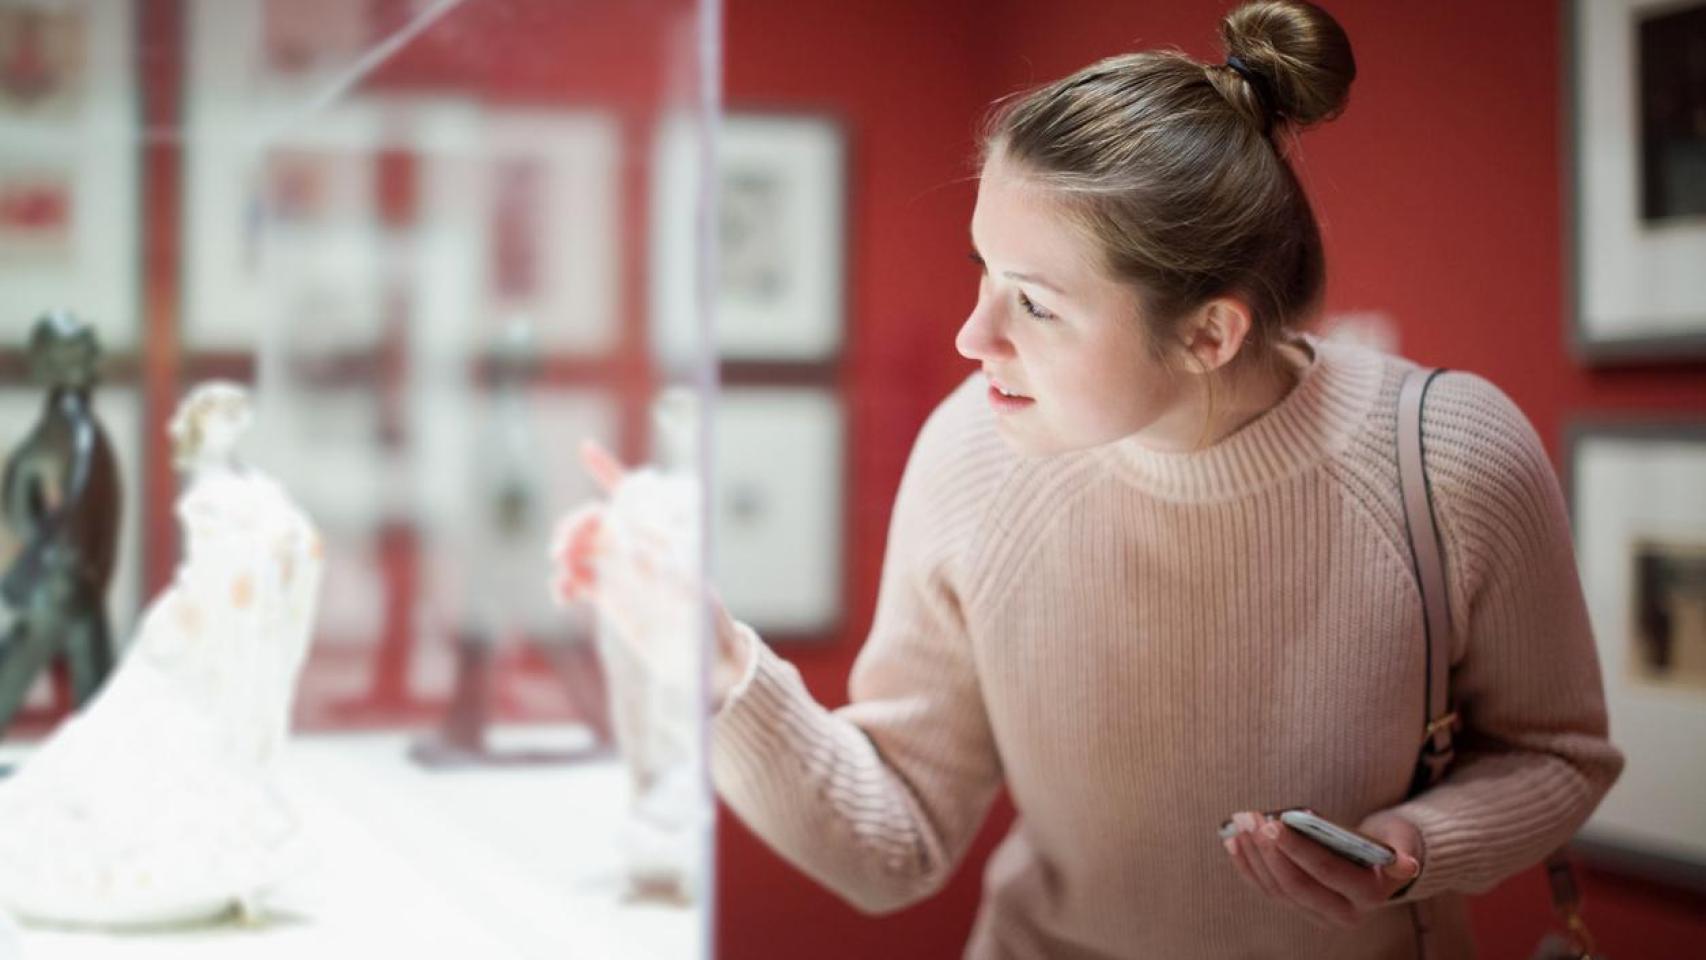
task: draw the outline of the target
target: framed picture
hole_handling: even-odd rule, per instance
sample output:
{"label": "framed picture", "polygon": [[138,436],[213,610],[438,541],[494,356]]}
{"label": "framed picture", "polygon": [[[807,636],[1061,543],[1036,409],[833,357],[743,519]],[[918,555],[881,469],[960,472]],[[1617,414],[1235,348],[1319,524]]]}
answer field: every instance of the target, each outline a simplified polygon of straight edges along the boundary
{"label": "framed picture", "polygon": [[[726,117],[717,133],[717,264],[713,307],[718,353],[727,360],[808,363],[832,360],[842,345],[845,236],[843,146],[839,128],[823,118],[733,114]],[[654,163],[653,212],[653,333],[657,352],[669,366],[682,367],[697,358],[699,338],[694,303],[698,137],[692,126],[676,120],[661,128]]]}
{"label": "framed picture", "polygon": [[43,310],[69,308],[97,329],[108,354],[126,353],[136,345],[139,316],[137,117],[141,114],[132,72],[133,4],[82,0],[55,2],[0,3],[0,321],[11,331],[24,330]]}
{"label": "framed picture", "polygon": [[1706,14],[1706,0],[1575,0],[1566,3],[1571,131],[1573,234],[1568,258],[1574,285],[1574,344],[1579,355],[1590,362],[1706,355],[1706,204],[1706,129],[1698,120],[1706,110]]}
{"label": "framed picture", "polygon": [[427,350],[456,349],[480,306],[481,215],[471,162],[484,132],[482,108],[465,96],[350,92],[323,103],[341,71],[367,41],[367,4],[271,0],[196,0],[191,4],[185,111],[185,347],[193,352],[356,353],[375,350],[390,326],[403,328]]}
{"label": "framed picture", "polygon": [[[613,348],[617,339],[619,269],[622,240],[617,224],[619,132],[614,117],[592,111],[489,109],[483,115],[476,189],[483,192],[485,283],[484,329],[471,331],[475,346],[505,325],[524,320],[535,332],[535,341],[546,352],[583,355],[601,354]],[[467,191],[466,182],[452,186]]]}
{"label": "framed picture", "polygon": [[479,112],[468,104],[427,99],[351,98],[290,126],[293,103],[206,96],[191,103],[186,170],[187,244],[185,343],[194,351],[304,351],[314,355],[373,350],[390,326],[400,326],[434,353],[462,348],[470,316],[477,315],[479,264],[478,208],[469,198],[468,158],[479,137]]}
{"label": "framed picture", "polygon": [[713,431],[711,536],[713,579],[730,611],[772,639],[795,640],[826,636],[839,626],[842,613],[844,470],[843,414],[838,400],[830,390],[781,387],[728,387],[717,401]]}
{"label": "framed picture", "polygon": [[1578,564],[1604,673],[1608,710],[1616,744],[1628,754],[1627,768],[1581,834],[1586,848],[1683,884],[1706,887],[1706,764],[1701,763],[1701,743],[1706,741],[1706,421],[1676,425],[1583,425],[1570,432],[1570,487]]}

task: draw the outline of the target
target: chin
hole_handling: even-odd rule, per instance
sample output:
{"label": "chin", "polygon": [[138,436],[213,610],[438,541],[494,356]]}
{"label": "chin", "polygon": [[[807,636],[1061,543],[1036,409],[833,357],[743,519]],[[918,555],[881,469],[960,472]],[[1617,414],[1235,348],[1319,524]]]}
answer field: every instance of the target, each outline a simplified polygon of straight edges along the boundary
{"label": "chin", "polygon": [[997,431],[1012,451],[1020,456],[1039,457],[1060,454],[1083,448],[1089,444],[1074,444],[1052,436],[1039,436],[1033,431],[1020,429],[1005,421],[997,421]]}

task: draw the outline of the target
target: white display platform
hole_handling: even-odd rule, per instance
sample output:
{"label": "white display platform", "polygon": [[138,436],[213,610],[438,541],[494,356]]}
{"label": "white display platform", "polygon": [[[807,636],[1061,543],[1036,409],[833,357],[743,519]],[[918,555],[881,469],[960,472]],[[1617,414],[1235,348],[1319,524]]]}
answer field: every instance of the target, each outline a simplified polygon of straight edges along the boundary
{"label": "white display platform", "polygon": [[[708,929],[700,908],[623,902],[618,840],[625,795],[624,772],[613,758],[563,766],[430,771],[417,766],[406,755],[414,734],[364,733],[296,737],[286,750],[285,787],[296,801],[317,852],[313,863],[268,898],[266,916],[254,926],[232,921],[195,927],[125,934],[24,928],[22,960],[299,960],[306,957],[531,958],[606,960],[703,957]],[[495,731],[492,746],[562,744],[582,737],[574,727]],[[16,763],[26,750],[10,744],[0,748],[0,763]]]}

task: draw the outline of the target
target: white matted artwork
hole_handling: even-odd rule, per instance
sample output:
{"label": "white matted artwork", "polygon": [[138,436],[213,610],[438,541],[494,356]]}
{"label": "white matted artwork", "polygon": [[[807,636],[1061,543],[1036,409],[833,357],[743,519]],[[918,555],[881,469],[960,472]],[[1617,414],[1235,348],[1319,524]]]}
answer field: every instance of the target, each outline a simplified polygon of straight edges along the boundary
{"label": "white matted artwork", "polygon": [[[142,409],[136,390],[112,385],[98,385],[93,394],[95,412],[112,445],[120,477],[121,501],[119,544],[113,578],[107,593],[107,607],[114,643],[123,644],[131,637],[136,618],[142,609],[142,560],[145,554],[141,542],[143,503],[142,498]],[[43,390],[11,386],[0,388],[0,458],[7,457],[24,440],[39,419],[46,394]]]}
{"label": "white matted artwork", "polygon": [[128,351],[137,343],[138,289],[137,95],[132,74],[133,4],[103,0],[18,0],[0,4],[0,325],[0,329],[23,330],[36,316],[51,308],[70,309],[95,328],[108,352]]}
{"label": "white matted artwork", "polygon": [[421,189],[406,226],[387,225],[382,204],[382,153],[414,166],[422,183],[438,184],[444,178],[425,169],[467,150],[477,139],[475,110],[463,102],[347,99],[289,124],[288,106],[209,101],[191,115],[186,180],[188,265],[185,341],[194,350],[300,349],[312,353],[372,349],[398,310],[409,312],[405,326],[424,341],[444,340],[434,324],[466,325],[479,270],[473,240],[474,210],[456,190]]}
{"label": "white matted artwork", "polygon": [[[725,359],[782,362],[818,362],[832,359],[842,344],[844,306],[845,182],[843,137],[836,124],[819,117],[733,114],[724,118],[716,133],[717,277],[711,286],[718,353]],[[667,365],[678,368],[693,364],[700,353],[695,275],[698,248],[697,211],[702,142],[697,127],[679,118],[669,118],[659,128],[654,152],[651,224],[652,268],[652,332],[656,352]]]}
{"label": "white matted artwork", "polygon": [[[189,6],[189,57],[185,112],[185,345],[193,351],[280,351],[279,340],[315,352],[372,349],[397,310],[407,313],[406,326],[423,343],[443,338],[434,326],[449,322],[458,332],[474,309],[479,275],[477,205],[470,201],[466,176],[453,169],[450,190],[438,165],[460,165],[480,141],[480,107],[463,97],[350,94],[339,85],[366,39],[365,5],[335,4],[340,13],[315,16],[320,0],[296,10],[259,0],[197,0]],[[382,179],[388,162],[394,175],[412,176],[417,189],[399,205],[408,223],[388,223]]]}
{"label": "white matted artwork", "polygon": [[1701,764],[1701,744],[1706,741],[1706,423],[1687,427],[1584,427],[1573,431],[1571,445],[1571,490],[1577,557],[1604,674],[1610,725],[1616,742],[1629,758],[1624,771],[1581,835],[1673,870],[1686,867],[1696,879],[1706,878],[1706,765]]}
{"label": "white matted artwork", "polygon": [[730,611],[760,631],[816,636],[837,626],[842,613],[844,488],[844,426],[841,405],[831,391],[810,388],[727,387],[717,401],[713,430],[711,543],[714,581]]}
{"label": "white matted artwork", "polygon": [[1572,81],[1573,104],[1575,344],[1586,359],[1649,358],[1706,353],[1706,206],[1706,135],[1697,119],[1706,109],[1706,89],[1699,84],[1706,57],[1706,0],[1575,0],[1569,6],[1573,36]]}
{"label": "white matted artwork", "polygon": [[474,333],[487,337],[500,326],[522,318],[534,329],[538,346],[547,352],[585,355],[607,352],[616,342],[621,238],[618,228],[619,135],[613,117],[588,111],[490,109],[483,113],[477,184],[485,213],[485,328]]}

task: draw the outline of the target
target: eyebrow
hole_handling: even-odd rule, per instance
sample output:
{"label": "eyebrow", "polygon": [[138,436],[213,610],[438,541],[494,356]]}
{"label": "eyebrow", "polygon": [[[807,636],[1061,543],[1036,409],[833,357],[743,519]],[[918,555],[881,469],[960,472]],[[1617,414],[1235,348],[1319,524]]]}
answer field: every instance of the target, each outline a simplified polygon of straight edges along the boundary
{"label": "eyebrow", "polygon": [[[1012,279],[1033,284],[1043,288],[1063,297],[1068,296],[1063,290],[1039,276],[1012,271],[1003,271],[1003,276]],[[972,253],[973,260],[981,265],[985,264],[983,257],[977,250],[974,242]]]}

